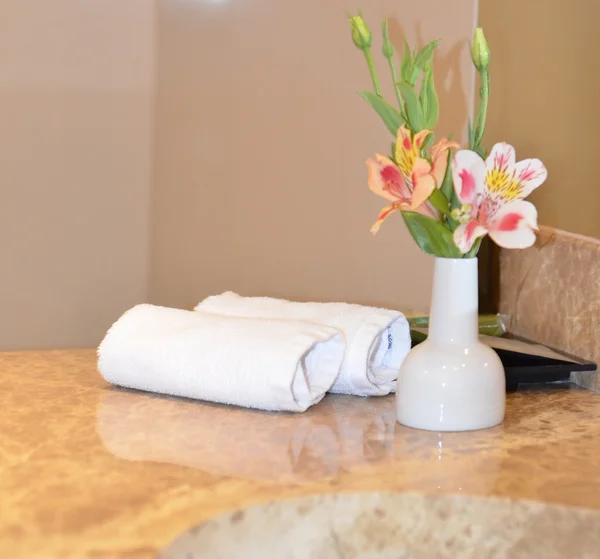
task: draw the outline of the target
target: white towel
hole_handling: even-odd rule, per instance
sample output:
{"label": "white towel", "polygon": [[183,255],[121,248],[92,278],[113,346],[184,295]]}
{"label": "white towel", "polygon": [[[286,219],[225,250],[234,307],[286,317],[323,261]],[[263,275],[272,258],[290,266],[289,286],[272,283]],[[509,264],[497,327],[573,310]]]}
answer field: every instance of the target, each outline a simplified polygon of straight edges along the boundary
{"label": "white towel", "polygon": [[338,377],[329,392],[364,396],[385,395],[395,391],[397,375],[401,364],[410,349],[411,343],[409,323],[401,312],[344,303],[301,303],[269,298],[243,297],[231,292],[227,292],[220,295],[209,297],[196,306],[195,310],[233,316],[258,317],[274,317],[282,319],[300,319],[334,327],[344,333],[347,347],[345,358]]}
{"label": "white towel", "polygon": [[100,345],[98,367],[105,380],[116,385],[153,392],[269,410],[303,411],[321,400],[339,372],[345,349],[343,337],[335,328],[299,321],[239,318],[147,305],[139,305],[128,311],[113,325]]}

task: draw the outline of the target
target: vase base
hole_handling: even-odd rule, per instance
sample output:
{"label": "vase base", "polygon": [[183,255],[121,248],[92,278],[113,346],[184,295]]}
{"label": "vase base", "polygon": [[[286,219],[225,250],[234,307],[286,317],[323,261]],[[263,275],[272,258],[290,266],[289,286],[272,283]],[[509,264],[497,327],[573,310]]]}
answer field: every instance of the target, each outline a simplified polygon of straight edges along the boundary
{"label": "vase base", "polygon": [[501,361],[492,349],[478,341],[468,346],[441,346],[426,340],[410,352],[400,369],[396,398],[396,418],[399,423],[409,427],[432,431],[464,431],[491,428],[503,422],[505,410],[505,376]]}
{"label": "vase base", "polygon": [[439,432],[458,432],[487,429],[495,427],[503,423],[504,417],[504,405],[502,408],[497,410],[491,410],[488,417],[484,420],[480,417],[470,420],[450,422],[442,423],[438,421],[420,421],[411,417],[403,418],[397,415],[397,422],[401,425],[415,429]]}

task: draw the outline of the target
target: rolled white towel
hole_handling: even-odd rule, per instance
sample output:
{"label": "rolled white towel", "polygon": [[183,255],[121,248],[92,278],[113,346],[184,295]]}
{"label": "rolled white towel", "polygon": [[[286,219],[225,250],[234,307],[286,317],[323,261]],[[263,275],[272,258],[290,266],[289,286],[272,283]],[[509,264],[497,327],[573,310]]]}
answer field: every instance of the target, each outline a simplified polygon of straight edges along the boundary
{"label": "rolled white towel", "polygon": [[305,320],[333,327],[344,333],[347,347],[345,357],[338,377],[329,392],[366,396],[377,395],[385,395],[395,391],[396,383],[399,367],[410,349],[411,343],[409,324],[403,314],[396,311],[344,303],[301,303],[269,298],[243,297],[232,292],[227,292],[220,295],[209,297],[197,305],[195,310],[231,316],[262,317]]}
{"label": "rolled white towel", "polygon": [[321,400],[337,376],[343,359],[345,346],[342,334],[334,328],[301,321],[232,317],[167,308],[144,304],[127,311],[110,329],[98,349],[98,367],[105,380],[116,385],[154,392],[261,409],[301,412]]}

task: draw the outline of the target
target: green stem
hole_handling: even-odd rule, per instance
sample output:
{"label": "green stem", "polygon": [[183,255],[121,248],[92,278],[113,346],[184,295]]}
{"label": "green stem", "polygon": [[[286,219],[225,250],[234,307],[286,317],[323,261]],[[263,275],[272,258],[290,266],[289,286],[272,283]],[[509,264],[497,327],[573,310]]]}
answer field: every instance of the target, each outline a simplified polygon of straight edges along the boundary
{"label": "green stem", "polygon": [[490,87],[489,74],[487,69],[483,69],[480,73],[481,84],[479,106],[478,112],[473,132],[473,136],[471,149],[476,150],[481,144],[484,135],[486,122]]}
{"label": "green stem", "polygon": [[399,81],[397,77],[396,67],[394,63],[393,56],[388,58],[388,62],[390,69],[391,73],[397,100],[399,105],[401,112],[403,108],[403,101],[398,85]]}
{"label": "green stem", "polygon": [[375,92],[379,97],[382,97],[382,94],[378,79],[374,62],[370,48],[365,48],[363,51],[365,56],[373,84]]}

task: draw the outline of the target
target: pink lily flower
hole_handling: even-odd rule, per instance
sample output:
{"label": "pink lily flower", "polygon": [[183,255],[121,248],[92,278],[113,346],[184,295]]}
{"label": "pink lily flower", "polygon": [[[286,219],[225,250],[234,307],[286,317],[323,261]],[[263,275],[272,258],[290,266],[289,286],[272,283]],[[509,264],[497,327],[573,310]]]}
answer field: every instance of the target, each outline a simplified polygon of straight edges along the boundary
{"label": "pink lily flower", "polygon": [[447,153],[450,148],[459,146],[444,139],[434,146],[431,151],[432,159],[431,163],[420,155],[425,140],[432,131],[424,130],[418,133],[412,139],[410,131],[403,125],[399,130],[394,155],[397,163],[385,156],[377,154],[374,159],[367,159],[369,174],[368,182],[370,189],[376,194],[393,203],[381,211],[376,222],[371,229],[372,234],[377,232],[385,219],[395,211],[402,210],[417,211],[432,218],[436,218],[436,212],[427,201],[434,189],[441,186],[447,167]]}
{"label": "pink lily flower", "polygon": [[489,234],[495,243],[505,248],[526,248],[534,244],[537,227],[537,211],[534,205],[522,200],[547,179],[547,170],[539,159],[529,159],[516,163],[514,147],[506,143],[497,143],[485,161],[475,152],[468,150],[461,150],[455,154],[452,166],[454,187],[462,207],[454,211],[454,215],[461,223],[454,232],[454,241],[462,253],[467,253],[472,247],[477,238]]}

